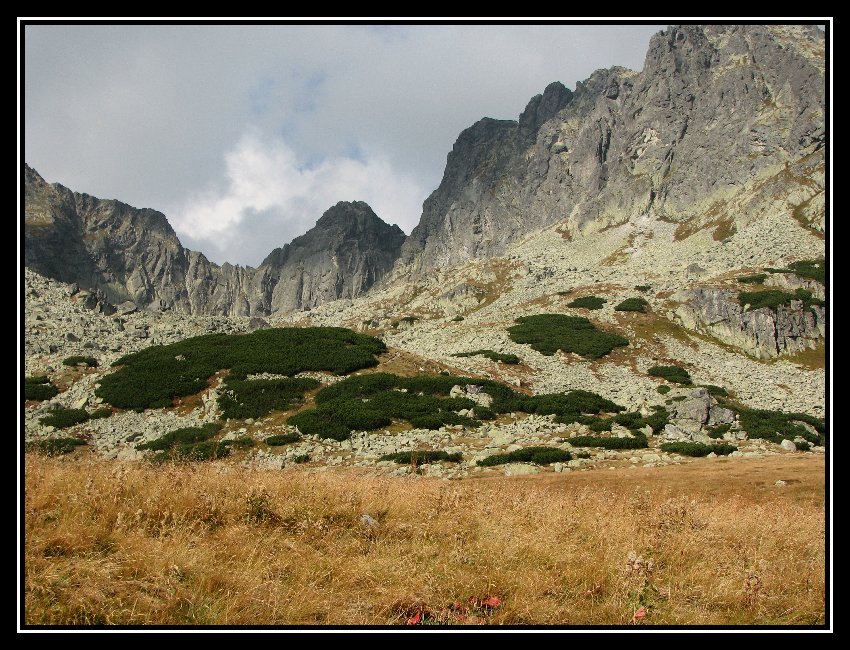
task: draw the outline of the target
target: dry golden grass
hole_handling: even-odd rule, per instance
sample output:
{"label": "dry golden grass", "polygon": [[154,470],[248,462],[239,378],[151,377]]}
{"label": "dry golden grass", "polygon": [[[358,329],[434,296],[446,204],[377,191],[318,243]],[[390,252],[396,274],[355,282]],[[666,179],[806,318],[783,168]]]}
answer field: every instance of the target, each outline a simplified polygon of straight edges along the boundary
{"label": "dry golden grass", "polygon": [[[449,482],[421,478],[393,479],[350,470],[251,472],[231,464],[171,466],[126,465],[89,458],[61,459],[26,456],[25,622],[33,624],[401,624],[422,610],[424,620],[496,624],[628,624],[639,607],[647,608],[643,624],[819,624],[824,622],[824,547],[823,458],[804,456],[746,460],[702,460],[687,466]],[[501,603],[493,609],[480,606],[483,598],[495,596]],[[359,521],[366,512],[381,523],[373,528]]]}

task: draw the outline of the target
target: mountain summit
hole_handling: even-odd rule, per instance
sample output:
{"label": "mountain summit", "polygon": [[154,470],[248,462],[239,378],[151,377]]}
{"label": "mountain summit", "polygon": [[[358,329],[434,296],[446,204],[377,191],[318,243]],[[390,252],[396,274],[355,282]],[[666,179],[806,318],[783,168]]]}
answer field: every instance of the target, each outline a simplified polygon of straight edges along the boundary
{"label": "mountain summit", "polygon": [[641,73],[618,67],[596,71],[573,91],[556,81],[532,99],[516,121],[484,118],[462,132],[449,153],[441,184],[425,201],[420,222],[406,240],[398,227],[384,224],[365,203],[339,203],[325,213],[310,232],[271,252],[259,269],[212,264],[201,254],[184,249],[163,214],[72,192],[60,185],[48,185],[34,170],[26,167],[26,264],[41,274],[103,291],[111,301],[127,300],[191,313],[249,315],[311,308],[338,297],[353,298],[368,290],[390,271],[416,276],[477,258],[499,256],[523,237],[556,224],[564,237],[575,239],[642,218],[677,223],[677,241],[708,229],[719,242],[767,215],[785,214],[818,236],[824,232],[824,34],[812,25],[675,26],[653,36]]}

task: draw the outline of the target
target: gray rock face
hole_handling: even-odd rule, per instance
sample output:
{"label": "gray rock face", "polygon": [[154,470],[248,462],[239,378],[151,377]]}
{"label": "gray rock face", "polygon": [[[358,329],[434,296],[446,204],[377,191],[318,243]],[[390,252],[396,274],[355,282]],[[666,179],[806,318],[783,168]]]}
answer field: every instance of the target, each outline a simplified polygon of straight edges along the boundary
{"label": "gray rock face", "polygon": [[340,202],[326,212],[309,232],[281,248],[273,250],[257,271],[266,274],[268,278],[277,280],[265,310],[269,312],[310,308],[327,301],[340,298],[353,298],[365,292],[391,269],[399,254],[405,235],[397,225],[390,226],[379,219],[367,204],[362,202]]}
{"label": "gray rock face", "polygon": [[[557,83],[532,100],[517,122],[484,119],[462,132],[449,155],[442,183],[424,204],[422,218],[403,248],[401,261],[417,272],[500,253],[508,242],[555,222],[565,221],[567,234],[574,237],[645,214],[701,227],[726,221],[736,224],[754,218],[723,206],[752,179],[783,175],[783,197],[764,196],[759,205],[809,208],[818,204],[823,193],[824,96],[824,36],[814,26],[674,26],[652,38],[642,73],[619,68],[597,71],[572,93]],[[802,180],[785,167],[799,163],[807,170]],[[822,215],[807,216],[810,226],[822,229]]]}
{"label": "gray rock face", "polygon": [[259,268],[212,264],[203,254],[184,248],[163,214],[150,209],[137,209],[117,201],[99,199],[72,192],[59,184],[48,185],[35,170],[25,167],[25,264],[40,274],[85,288],[78,295],[90,308],[113,314],[117,303],[125,315],[139,306],[154,310],[173,309],[180,313],[242,316],[313,307],[326,300],[356,297],[373,285],[392,267],[405,237],[402,231],[381,221],[364,202],[340,202],[325,213],[312,230],[283,247],[272,252]]}
{"label": "gray rock face", "polygon": [[698,287],[679,291],[672,298],[680,303],[674,313],[676,319],[685,327],[714,337],[724,342],[737,347],[754,356],[763,359],[774,358],[781,354],[792,353],[815,347],[825,339],[825,308],[817,306],[805,311],[802,301],[793,301],[788,305],[780,305],[775,312],[768,308],[746,311],[738,302],[736,293],[732,290],[707,287]]}

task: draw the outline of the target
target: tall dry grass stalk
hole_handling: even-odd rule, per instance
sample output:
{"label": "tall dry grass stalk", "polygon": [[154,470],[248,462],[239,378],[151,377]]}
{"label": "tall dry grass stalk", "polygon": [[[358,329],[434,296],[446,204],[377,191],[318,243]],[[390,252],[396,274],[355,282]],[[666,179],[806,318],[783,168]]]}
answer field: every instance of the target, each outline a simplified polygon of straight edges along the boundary
{"label": "tall dry grass stalk", "polygon": [[[639,624],[818,624],[824,621],[824,524],[822,459],[695,464],[672,468],[455,482],[380,477],[345,470],[252,472],[227,463],[156,467],[84,459],[26,458],[25,623],[39,624],[401,624],[422,611],[421,622],[435,621],[500,624],[629,624],[641,606],[647,614]],[[487,597],[500,599],[496,607],[469,606]],[[360,521],[365,512],[380,523],[376,526]],[[772,483],[780,477],[789,483],[781,489]]]}

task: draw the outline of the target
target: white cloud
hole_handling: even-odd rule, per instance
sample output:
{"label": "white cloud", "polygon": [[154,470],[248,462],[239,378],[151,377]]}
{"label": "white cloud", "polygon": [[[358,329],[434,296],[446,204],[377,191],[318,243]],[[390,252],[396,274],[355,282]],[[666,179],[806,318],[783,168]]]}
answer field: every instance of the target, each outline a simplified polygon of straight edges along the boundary
{"label": "white cloud", "polygon": [[367,156],[363,159],[347,157],[331,157],[312,167],[307,167],[281,138],[268,139],[255,129],[245,134],[225,157],[225,176],[222,182],[197,195],[192,196],[168,212],[171,222],[178,234],[190,244],[201,247],[215,262],[234,261],[256,265],[267,253],[305,231],[330,207],[339,201],[361,200],[367,202],[379,217],[390,223],[396,223],[407,232],[418,222],[422,202],[429,191],[394,170],[386,158],[379,155]]}

